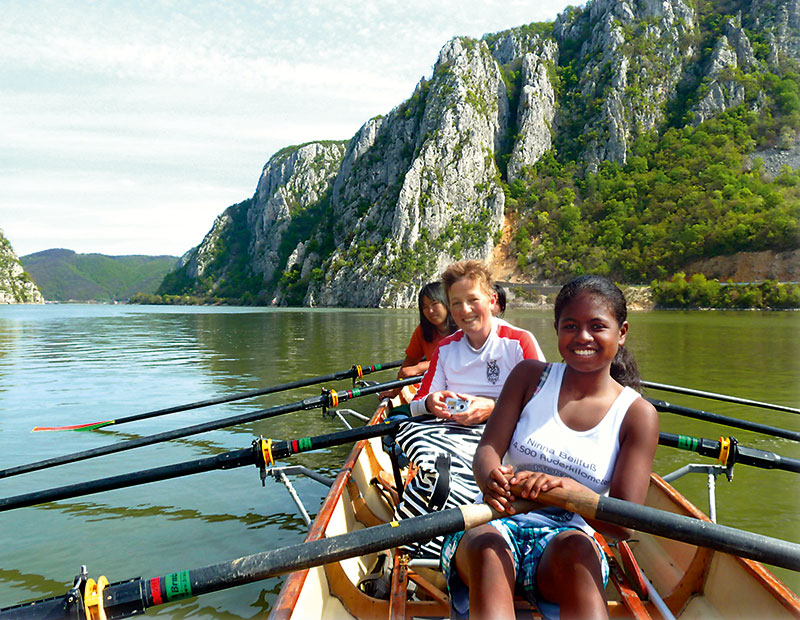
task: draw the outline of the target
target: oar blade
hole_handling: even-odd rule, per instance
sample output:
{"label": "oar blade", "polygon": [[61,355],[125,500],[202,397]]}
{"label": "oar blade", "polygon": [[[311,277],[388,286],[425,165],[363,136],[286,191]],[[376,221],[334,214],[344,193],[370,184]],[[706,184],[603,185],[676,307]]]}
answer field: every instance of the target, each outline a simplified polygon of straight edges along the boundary
{"label": "oar blade", "polygon": [[32,432],[65,431],[85,431],[96,430],[103,427],[115,424],[115,420],[107,420],[98,422],[63,426],[37,426],[32,429]]}

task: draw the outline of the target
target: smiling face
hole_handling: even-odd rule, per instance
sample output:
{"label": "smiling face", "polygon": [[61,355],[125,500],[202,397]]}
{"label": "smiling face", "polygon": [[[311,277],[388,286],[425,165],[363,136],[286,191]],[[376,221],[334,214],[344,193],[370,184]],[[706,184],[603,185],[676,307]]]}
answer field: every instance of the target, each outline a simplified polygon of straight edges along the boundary
{"label": "smiling face", "polygon": [[448,311],[446,306],[442,302],[431,299],[423,294],[422,299],[421,308],[424,315],[431,324],[433,324],[440,332],[445,325],[447,318]]}
{"label": "smiling face", "polygon": [[597,372],[610,366],[620,345],[624,344],[628,326],[627,320],[620,325],[607,299],[590,291],[579,294],[565,305],[555,325],[558,338],[558,349],[564,360],[571,368],[580,372]]}
{"label": "smiling face", "polygon": [[471,346],[477,349],[483,345],[491,332],[492,322],[492,314],[491,309],[495,299],[495,293],[486,291],[479,281],[465,277],[456,281],[449,287],[448,294],[451,314],[457,325],[465,334]]}

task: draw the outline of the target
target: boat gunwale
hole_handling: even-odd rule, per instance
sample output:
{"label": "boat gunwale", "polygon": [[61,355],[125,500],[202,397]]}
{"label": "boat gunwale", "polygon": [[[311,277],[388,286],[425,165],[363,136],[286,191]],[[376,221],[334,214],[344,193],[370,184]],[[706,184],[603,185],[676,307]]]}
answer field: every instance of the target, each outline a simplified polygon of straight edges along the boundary
{"label": "boat gunwale", "polygon": [[[352,449],[323,502],[309,530],[304,542],[321,539],[324,535],[335,509],[352,477],[352,471],[366,446],[369,440],[364,439],[357,442]],[[291,616],[298,601],[310,569],[304,569],[292,573],[288,576],[281,589],[269,616],[270,620],[286,620]],[[368,424],[374,424],[383,419],[385,405],[380,405]]]}
{"label": "boat gunwale", "polygon": [[[734,560],[742,566],[744,570],[754,578],[771,596],[779,601],[789,611],[796,617],[800,618],[800,598],[760,562],[730,554],[722,554]],[[710,518],[676,489],[655,472],[651,472],[650,481],[657,490],[666,495],[673,505],[684,510],[687,515],[704,521],[711,522]],[[714,555],[718,555],[722,552],[713,551],[711,561]],[[704,548],[692,545],[699,549]]]}

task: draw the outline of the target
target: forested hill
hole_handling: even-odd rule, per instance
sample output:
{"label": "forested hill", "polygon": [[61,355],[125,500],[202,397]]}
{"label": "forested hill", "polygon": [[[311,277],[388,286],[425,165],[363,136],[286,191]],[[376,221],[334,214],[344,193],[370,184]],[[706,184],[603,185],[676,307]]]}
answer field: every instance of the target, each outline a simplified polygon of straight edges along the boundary
{"label": "forested hill", "polygon": [[383,116],[368,120],[349,142],[320,141],[281,149],[265,165],[253,196],[225,210],[199,245],[184,256],[158,292],[248,303],[377,306],[413,305],[418,288],[455,258],[489,259],[503,279],[560,281],[591,270],[632,284],[666,277],[699,261],[746,252],[771,251],[791,256],[800,246],[800,173],[790,165],[773,172],[759,158],[797,148],[800,123],[800,0],[593,0],[582,9],[569,8],[553,22],[529,24],[475,39],[460,37],[445,43],[430,78],[422,78],[411,97]]}
{"label": "forested hill", "polygon": [[102,302],[123,301],[138,293],[154,293],[164,277],[174,266],[178,258],[173,256],[142,256],[138,255],[110,256],[99,254],[80,254],[68,249],[50,249],[21,257],[22,264],[35,281],[47,301],[98,301]]}

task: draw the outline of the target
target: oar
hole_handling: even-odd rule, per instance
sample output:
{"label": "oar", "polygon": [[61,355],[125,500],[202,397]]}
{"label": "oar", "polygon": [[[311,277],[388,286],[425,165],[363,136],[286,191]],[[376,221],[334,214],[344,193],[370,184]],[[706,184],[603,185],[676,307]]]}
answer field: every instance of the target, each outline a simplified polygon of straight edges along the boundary
{"label": "oar", "polygon": [[[0,512],[55,501],[124,488],[221,469],[232,469],[248,465],[256,465],[261,469],[272,466],[276,460],[295,454],[336,446],[386,434],[392,431],[407,418],[393,418],[386,422],[317,436],[284,441],[258,439],[248,448],[231,451],[214,456],[73,484],[0,499]],[[416,417],[416,420],[429,419],[433,416]]]}
{"label": "oar", "polygon": [[419,382],[418,376],[381,384],[337,392],[330,390],[324,390],[321,396],[302,400],[292,403],[233,416],[121,442],[29,463],[0,470],[0,478],[3,478],[124,451],[227,427],[265,419],[293,412],[317,408],[336,407],[337,403],[362,396]]}
{"label": "oar", "polygon": [[[149,607],[242,585],[271,577],[335,562],[483,525],[501,515],[485,504],[471,504],[277,549],[203,567],[146,579],[139,578],[108,585],[106,579],[88,580],[82,589],[74,588],[64,596],[0,610],[0,620],[36,617],[57,619],[70,618],[71,607],[85,604],[85,598],[91,611],[102,609],[107,617],[119,618],[142,613]],[[596,494],[590,491],[578,492],[554,489],[539,495],[539,503],[517,501],[514,506],[521,512],[547,505],[558,506],[591,519],[597,519],[657,535],[794,570],[800,570],[800,545],[793,543]]]}
{"label": "oar", "polygon": [[728,438],[725,442],[661,432],[659,438],[659,444],[694,452],[706,457],[719,458],[722,453],[721,464],[725,466],[739,464],[754,466],[766,469],[777,469],[796,473],[800,473],[800,459],[782,456],[775,453],[738,444],[733,438]]}
{"label": "oar", "polygon": [[[221,469],[231,469],[254,464],[262,470],[273,465],[275,461],[295,454],[337,446],[387,434],[394,431],[398,425],[407,422],[409,418],[392,418],[386,422],[317,436],[283,441],[258,439],[248,448],[223,453],[215,456],[63,486],[0,499],[0,512],[66,499],[119,489]],[[736,462],[761,467],[783,469],[800,473],[800,461],[758,450],[737,445],[735,453]],[[719,457],[721,442],[662,433],[659,440],[660,444],[694,451],[706,456]],[[433,417],[428,415],[412,418],[416,421],[428,420]]]}
{"label": "oar", "polygon": [[235,401],[278,392],[291,390],[316,384],[350,378],[357,379],[373,372],[398,367],[402,364],[402,360],[381,364],[376,364],[367,366],[355,365],[346,370],[338,371],[333,373],[236,394],[214,398],[133,415],[126,416],[110,420],[62,426],[37,426],[32,429],[33,432],[42,431],[63,431],[70,430],[77,431],[94,430],[111,425],[117,425],[183,411]]}
{"label": "oar", "polygon": [[684,394],[722,401],[745,405],[765,408],[780,411],[800,414],[800,409],[783,405],[769,403],[747,399],[716,393],[697,390],[688,388],[645,381],[641,381],[641,385],[648,388],[676,393]]}
{"label": "oar", "polygon": [[720,424],[752,431],[768,435],[789,439],[795,441],[800,441],[800,432],[793,431],[776,427],[725,416],[706,411],[689,408],[672,404],[662,400],[646,398],[659,411],[672,413],[688,417],[709,421]]}

